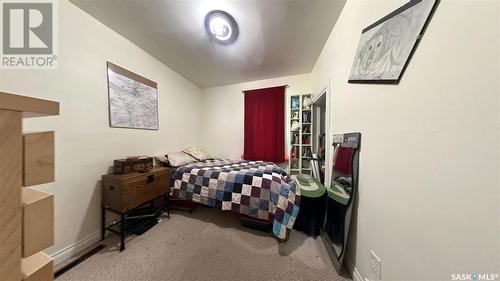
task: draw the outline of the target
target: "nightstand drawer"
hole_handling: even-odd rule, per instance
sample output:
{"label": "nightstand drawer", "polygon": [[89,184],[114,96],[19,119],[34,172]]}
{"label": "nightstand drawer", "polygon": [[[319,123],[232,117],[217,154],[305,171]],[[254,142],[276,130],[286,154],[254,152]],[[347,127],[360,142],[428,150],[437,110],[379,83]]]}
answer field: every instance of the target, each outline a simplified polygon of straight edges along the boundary
{"label": "nightstand drawer", "polygon": [[103,176],[103,205],[116,211],[125,212],[141,205],[170,191],[170,171],[168,168],[156,167],[152,171],[145,173],[134,173],[123,175],[107,175]]}
{"label": "nightstand drawer", "polygon": [[127,211],[155,198],[156,198],[168,192],[169,192],[169,174],[153,174],[145,177],[139,178],[129,182],[125,183],[122,189],[123,202],[122,211]]}

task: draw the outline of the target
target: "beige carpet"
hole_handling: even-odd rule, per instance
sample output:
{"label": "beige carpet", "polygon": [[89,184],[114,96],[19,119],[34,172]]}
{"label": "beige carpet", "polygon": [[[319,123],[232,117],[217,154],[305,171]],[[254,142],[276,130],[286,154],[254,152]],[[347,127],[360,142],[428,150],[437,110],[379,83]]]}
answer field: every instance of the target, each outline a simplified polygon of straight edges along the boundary
{"label": "beige carpet", "polygon": [[238,218],[234,214],[221,212],[217,210],[200,207],[198,213],[192,214],[173,210],[170,219],[166,219],[142,235],[127,238],[126,251],[119,253],[117,249],[118,240],[114,234],[105,241],[107,247],[59,277],[57,281],[97,280],[101,281],[116,280],[122,281],[187,280],[209,280],[220,281],[229,280],[233,281],[240,280],[352,280],[345,272],[342,277],[336,273],[320,238],[314,239],[294,230],[286,243],[280,243],[270,234],[241,227]]}

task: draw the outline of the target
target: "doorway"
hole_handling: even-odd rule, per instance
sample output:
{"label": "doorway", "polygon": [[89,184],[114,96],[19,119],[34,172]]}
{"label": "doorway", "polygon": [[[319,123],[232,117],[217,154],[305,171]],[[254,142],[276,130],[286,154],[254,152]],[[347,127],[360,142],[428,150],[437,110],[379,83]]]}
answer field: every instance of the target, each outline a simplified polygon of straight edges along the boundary
{"label": "doorway", "polygon": [[312,137],[313,157],[318,160],[314,162],[318,165],[313,168],[313,175],[323,184],[325,184],[326,162],[326,149],[327,107],[327,95],[325,90],[320,95],[314,102],[312,107],[314,119]]}

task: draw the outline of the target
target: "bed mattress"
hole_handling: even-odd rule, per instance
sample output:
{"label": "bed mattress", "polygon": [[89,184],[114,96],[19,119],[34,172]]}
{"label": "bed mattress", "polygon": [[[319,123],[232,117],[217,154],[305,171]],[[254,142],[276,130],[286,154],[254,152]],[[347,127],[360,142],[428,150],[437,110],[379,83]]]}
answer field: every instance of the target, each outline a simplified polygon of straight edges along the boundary
{"label": "bed mattress", "polygon": [[292,229],[299,211],[300,199],[300,190],[297,186],[295,181],[290,178],[283,169],[271,162],[218,159],[211,159],[206,161],[195,162],[178,168],[172,173],[172,177],[175,195],[184,198],[212,207],[219,207],[223,210],[227,210],[259,219],[267,220],[273,224],[272,228],[274,235],[285,240],[287,229]]}

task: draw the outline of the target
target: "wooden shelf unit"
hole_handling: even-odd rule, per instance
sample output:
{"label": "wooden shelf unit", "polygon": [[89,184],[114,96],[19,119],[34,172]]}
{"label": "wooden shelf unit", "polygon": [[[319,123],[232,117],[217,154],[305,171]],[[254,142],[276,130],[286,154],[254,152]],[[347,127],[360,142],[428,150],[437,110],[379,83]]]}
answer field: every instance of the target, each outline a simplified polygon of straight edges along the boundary
{"label": "wooden shelf unit", "polygon": [[54,131],[48,132],[31,132],[23,134],[23,186],[30,186],[53,182],[55,177],[54,172]]}
{"label": "wooden shelf unit", "polygon": [[45,254],[41,252],[39,252],[27,258],[22,259],[21,264],[21,268],[22,268],[21,272],[22,280],[29,281],[38,281],[53,280],[53,262],[51,258]]}
{"label": "wooden shelf unit", "polygon": [[46,100],[30,97],[17,95],[8,93],[0,92],[0,109],[12,111],[21,112],[24,118],[37,117],[44,116],[59,115],[59,103],[57,102]]}
{"label": "wooden shelf unit", "polygon": [[22,191],[23,216],[22,217],[23,224],[22,231],[23,238],[22,257],[24,258],[28,257],[53,245],[54,241],[54,208],[53,195],[33,188],[25,187]]}
{"label": "wooden shelf unit", "polygon": [[[312,94],[291,94],[288,101],[289,112],[287,128],[287,133],[290,137],[288,146],[289,156],[289,161],[288,170],[290,175],[303,174],[311,174],[311,167],[310,158],[312,157],[311,144],[312,143],[311,136],[313,118],[312,114],[311,105],[307,108],[304,107],[304,98],[307,97],[312,100]],[[300,127],[298,131],[291,131],[294,120],[300,123]],[[294,99],[298,99],[298,107],[294,108]],[[309,141],[305,142],[308,137]],[[298,114],[298,117],[293,115]]]}
{"label": "wooden shelf unit", "polygon": [[[0,226],[0,242],[0,276],[2,280],[9,281],[29,280],[44,281],[53,279],[53,269],[52,262],[49,257],[41,252],[36,252],[53,244],[53,196],[40,196],[44,192],[37,193],[31,190],[23,189],[23,182],[25,186],[53,181],[53,149],[54,141],[52,132],[52,139],[47,139],[48,133],[41,143],[38,139],[32,142],[23,140],[22,125],[22,118],[46,116],[59,114],[59,103],[51,101],[29,97],[0,92],[0,153],[4,161],[0,161],[0,181],[3,185],[0,189]],[[28,154],[24,155],[26,148],[28,148]],[[52,151],[47,151],[48,147],[52,147]],[[43,221],[36,221],[39,217]],[[36,216],[30,213],[37,212]],[[41,151],[36,152],[32,148]],[[52,164],[47,165],[51,160]],[[38,137],[41,135],[32,135]]]}

